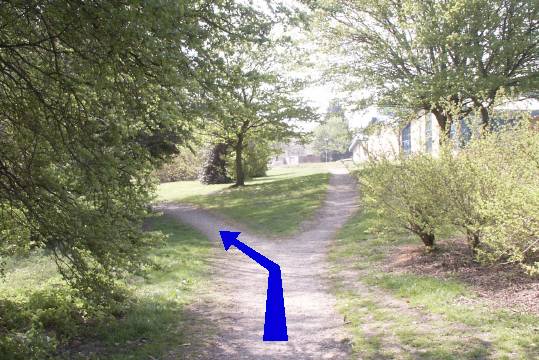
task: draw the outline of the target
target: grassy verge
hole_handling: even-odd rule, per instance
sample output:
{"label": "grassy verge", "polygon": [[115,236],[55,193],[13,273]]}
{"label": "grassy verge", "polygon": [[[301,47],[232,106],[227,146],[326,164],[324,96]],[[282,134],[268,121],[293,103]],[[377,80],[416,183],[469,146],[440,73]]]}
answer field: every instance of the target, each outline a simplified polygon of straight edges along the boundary
{"label": "grassy verge", "polygon": [[[487,358],[514,359],[539,358],[539,319],[535,316],[503,310],[492,309],[470,288],[456,279],[438,279],[425,274],[421,275],[401,272],[381,272],[381,266],[387,259],[388,252],[396,246],[416,241],[407,235],[381,234],[371,230],[376,221],[372,214],[359,213],[341,230],[330,256],[332,261],[337,282],[335,288],[340,310],[347,319],[353,337],[354,350],[364,358],[479,359]],[[350,281],[365,284],[364,288],[360,289],[350,286]],[[353,269],[353,279],[343,273]]]}
{"label": "grassy verge", "polygon": [[49,258],[43,254],[37,254],[28,259],[9,263],[5,281],[0,284],[0,313],[2,317],[0,331],[0,346],[6,359],[48,358],[52,354],[58,358],[121,359],[142,359],[157,358],[185,343],[189,334],[184,334],[179,324],[184,316],[183,307],[190,302],[194,293],[204,284],[206,266],[205,261],[209,256],[210,244],[202,235],[190,228],[164,217],[152,218],[152,227],[168,235],[167,243],[150,254],[159,268],[149,272],[147,278],[131,277],[128,285],[130,296],[127,304],[110,313],[96,311],[88,312],[81,303],[74,299],[62,282]]}
{"label": "grassy verge", "polygon": [[325,197],[329,177],[327,164],[307,164],[296,167],[283,167],[270,170],[267,177],[254,179],[248,182],[246,187],[238,188],[220,185],[212,185],[208,189],[203,185],[180,182],[160,185],[158,200],[179,201],[195,204],[204,208],[218,212],[233,220],[240,222],[256,232],[267,235],[280,236],[293,234],[304,219],[311,217],[321,205]]}

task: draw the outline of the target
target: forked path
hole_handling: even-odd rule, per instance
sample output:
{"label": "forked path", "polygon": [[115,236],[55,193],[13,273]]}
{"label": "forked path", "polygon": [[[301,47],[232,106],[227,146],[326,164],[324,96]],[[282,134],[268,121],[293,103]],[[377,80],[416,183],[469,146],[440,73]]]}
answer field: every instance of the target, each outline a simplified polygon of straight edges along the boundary
{"label": "forked path", "polygon": [[[327,276],[328,266],[326,257],[329,244],[337,231],[353,213],[357,206],[357,185],[344,168],[332,170],[327,196],[323,205],[314,218],[301,223],[301,234],[288,238],[267,240],[249,233],[239,224],[234,224],[216,215],[189,205],[165,204],[157,208],[164,213],[196,228],[210,238],[215,244],[211,266],[212,271],[210,284],[192,305],[180,326],[191,341],[168,355],[168,358],[203,359],[345,359],[349,357],[350,347],[342,316],[338,314]],[[280,265],[282,272],[289,342],[262,342],[264,320],[267,282],[267,272],[232,246],[228,252],[224,251],[218,230],[242,231],[239,239]]]}

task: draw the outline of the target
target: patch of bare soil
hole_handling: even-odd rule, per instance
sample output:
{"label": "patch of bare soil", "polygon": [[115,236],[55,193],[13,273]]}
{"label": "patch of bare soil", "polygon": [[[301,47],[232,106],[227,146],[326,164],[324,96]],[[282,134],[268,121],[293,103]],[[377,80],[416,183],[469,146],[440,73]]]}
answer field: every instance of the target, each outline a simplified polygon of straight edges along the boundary
{"label": "patch of bare soil", "polygon": [[539,315],[539,278],[530,276],[517,266],[508,264],[485,267],[475,262],[464,237],[458,237],[439,242],[437,246],[437,250],[431,253],[425,253],[421,245],[403,245],[392,251],[385,266],[385,271],[400,272],[407,272],[417,274],[426,274],[442,279],[455,278],[462,281],[478,294],[480,298],[496,308],[502,308],[518,312],[524,312]]}

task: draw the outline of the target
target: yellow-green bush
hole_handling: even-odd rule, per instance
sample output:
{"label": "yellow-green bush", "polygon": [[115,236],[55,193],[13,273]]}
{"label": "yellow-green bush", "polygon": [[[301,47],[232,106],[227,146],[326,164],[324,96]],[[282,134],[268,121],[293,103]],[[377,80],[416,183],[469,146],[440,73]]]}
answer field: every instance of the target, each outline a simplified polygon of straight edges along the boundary
{"label": "yellow-green bush", "polygon": [[470,247],[473,252],[478,247],[481,240],[482,230],[486,223],[484,216],[479,210],[477,203],[478,199],[491,198],[496,179],[490,173],[486,172],[481,163],[477,160],[477,156],[470,151],[470,147],[463,149],[457,153],[454,150],[452,144],[447,144],[441,148],[438,171],[443,179],[441,186],[444,192],[443,201],[443,205],[446,210],[448,224],[453,225],[467,236]]}
{"label": "yellow-green bush", "polygon": [[371,160],[359,174],[361,188],[365,205],[375,211],[386,224],[393,228],[403,228],[419,236],[429,251],[434,245],[435,233],[447,223],[444,197],[446,193],[442,187],[443,179],[441,175],[439,160],[424,154],[419,154],[406,157],[402,157],[395,161],[384,157]]}
{"label": "yellow-green bush", "polygon": [[539,132],[530,128],[526,122],[516,127],[509,128],[497,133],[490,134],[474,142],[466,151],[468,157],[475,159],[478,168],[483,171],[483,177],[490,178],[489,196],[477,197],[474,202],[478,213],[484,220],[484,224],[481,229],[481,245],[478,251],[478,259],[484,262],[491,263],[499,261],[518,263],[531,273],[539,273]]}
{"label": "yellow-green bush", "polygon": [[467,235],[476,258],[484,263],[505,262],[518,263],[531,273],[539,273],[539,132],[523,120],[519,125],[507,127],[491,133],[485,133],[457,151],[452,144],[444,145],[438,158],[423,154],[416,154],[394,160],[384,158],[372,159],[359,175],[366,205],[374,210],[386,222],[417,234],[428,248],[433,246],[435,233],[448,225],[459,228]]}
{"label": "yellow-green bush", "polygon": [[200,154],[196,154],[188,149],[183,149],[168,162],[155,172],[161,183],[189,180],[196,180],[199,174],[203,161],[203,156]]}

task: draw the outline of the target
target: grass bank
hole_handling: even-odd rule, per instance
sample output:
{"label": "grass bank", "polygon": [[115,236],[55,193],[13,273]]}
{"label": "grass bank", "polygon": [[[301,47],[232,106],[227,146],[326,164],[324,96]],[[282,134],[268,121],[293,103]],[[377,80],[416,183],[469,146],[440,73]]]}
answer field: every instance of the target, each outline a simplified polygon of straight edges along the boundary
{"label": "grass bank", "polygon": [[440,278],[423,274],[387,270],[384,266],[389,261],[388,256],[398,247],[419,241],[407,235],[383,234],[373,230],[377,218],[372,214],[360,212],[340,231],[330,256],[333,264],[333,275],[336,280],[335,290],[340,310],[347,320],[348,326],[353,336],[353,346],[356,353],[364,359],[378,359],[382,358],[401,359],[524,359],[539,358],[539,318],[531,314],[494,307],[471,287],[456,278]]}
{"label": "grass bank", "polygon": [[245,187],[233,188],[228,185],[203,185],[193,182],[181,182],[162,184],[159,189],[157,201],[179,201],[194,204],[206,209],[218,212],[231,219],[242,223],[255,232],[271,236],[284,236],[292,234],[296,231],[303,220],[312,216],[321,205],[325,197],[329,178],[328,169],[335,164],[304,164],[300,166],[281,167],[270,170],[267,177],[253,179],[247,182]]}
{"label": "grass bank", "polygon": [[165,217],[151,218],[151,227],[168,235],[168,239],[163,246],[152,251],[151,256],[158,268],[150,271],[145,278],[134,276],[128,280],[129,297],[127,302],[110,313],[93,309],[89,312],[70,292],[60,278],[50,257],[43,254],[34,254],[30,258],[13,260],[8,264],[5,280],[0,283],[0,345],[3,359],[42,359],[46,358],[93,359],[142,359],[157,358],[189,342],[189,334],[183,333],[180,324],[185,315],[184,306],[191,302],[194,294],[203,286],[206,276],[206,263],[210,250],[209,241],[192,229]]}

